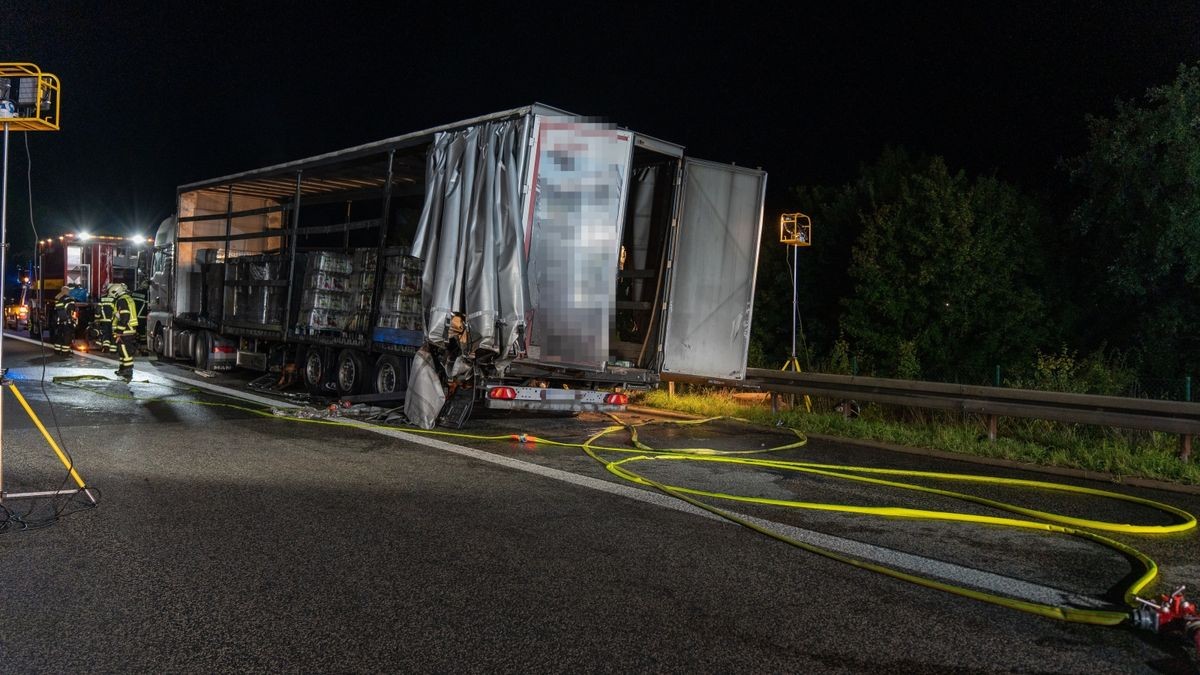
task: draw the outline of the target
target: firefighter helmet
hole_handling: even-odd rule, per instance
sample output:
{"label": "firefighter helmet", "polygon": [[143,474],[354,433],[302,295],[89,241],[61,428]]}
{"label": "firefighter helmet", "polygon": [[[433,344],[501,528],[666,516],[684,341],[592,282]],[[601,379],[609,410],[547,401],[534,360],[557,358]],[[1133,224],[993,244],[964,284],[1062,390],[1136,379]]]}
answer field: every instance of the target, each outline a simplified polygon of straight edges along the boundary
{"label": "firefighter helmet", "polygon": [[126,285],[122,283],[113,283],[108,285],[107,295],[115,298],[127,294],[128,290]]}

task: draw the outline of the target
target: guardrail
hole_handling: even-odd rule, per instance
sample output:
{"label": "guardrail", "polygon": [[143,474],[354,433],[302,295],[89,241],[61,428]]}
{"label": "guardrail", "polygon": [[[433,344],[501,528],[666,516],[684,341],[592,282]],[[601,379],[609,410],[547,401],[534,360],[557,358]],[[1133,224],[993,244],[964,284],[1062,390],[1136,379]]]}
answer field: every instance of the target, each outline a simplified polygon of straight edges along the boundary
{"label": "guardrail", "polygon": [[663,373],[662,380],[782,394],[807,395],[976,414],[987,417],[989,439],[995,440],[998,417],[1019,417],[1061,422],[1158,431],[1179,434],[1181,438],[1180,458],[1189,459],[1193,435],[1200,433],[1200,403],[1128,398],[907,380],[814,373],[800,373],[761,369],[747,369],[745,380],[716,379]]}

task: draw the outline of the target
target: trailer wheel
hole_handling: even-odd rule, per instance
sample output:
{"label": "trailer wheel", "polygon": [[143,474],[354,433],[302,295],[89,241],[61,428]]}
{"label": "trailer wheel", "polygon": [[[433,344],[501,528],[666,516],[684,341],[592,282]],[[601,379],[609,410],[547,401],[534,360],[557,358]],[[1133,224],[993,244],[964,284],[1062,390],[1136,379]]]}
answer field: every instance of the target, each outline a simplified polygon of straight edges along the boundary
{"label": "trailer wheel", "polygon": [[314,395],[325,395],[324,385],[326,378],[326,361],[324,350],[319,347],[312,347],[307,350],[302,363],[303,378],[306,386],[310,393]]}
{"label": "trailer wheel", "polygon": [[386,354],[379,357],[374,370],[372,381],[373,393],[380,394],[390,394],[405,390],[407,385],[407,376],[404,367],[396,356]]}
{"label": "trailer wheel", "polygon": [[338,357],[335,379],[338,392],[342,395],[351,395],[361,392],[368,375],[365,358],[357,351],[350,349],[342,349]]}

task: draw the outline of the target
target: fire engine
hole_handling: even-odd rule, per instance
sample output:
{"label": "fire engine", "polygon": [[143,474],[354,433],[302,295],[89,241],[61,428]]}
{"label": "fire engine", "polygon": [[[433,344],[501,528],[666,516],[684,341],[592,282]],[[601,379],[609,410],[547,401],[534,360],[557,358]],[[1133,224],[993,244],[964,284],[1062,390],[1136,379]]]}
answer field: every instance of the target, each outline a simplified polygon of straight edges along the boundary
{"label": "fire engine", "polygon": [[39,241],[28,295],[29,299],[28,323],[31,336],[40,338],[49,327],[55,297],[64,286],[82,288],[87,292],[88,304],[78,304],[77,337],[82,338],[95,312],[96,302],[106,286],[111,283],[125,283],[134,294],[140,309],[144,308],[144,289],[147,283],[147,272],[153,240],[140,234],[128,237],[99,235],[79,232]]}

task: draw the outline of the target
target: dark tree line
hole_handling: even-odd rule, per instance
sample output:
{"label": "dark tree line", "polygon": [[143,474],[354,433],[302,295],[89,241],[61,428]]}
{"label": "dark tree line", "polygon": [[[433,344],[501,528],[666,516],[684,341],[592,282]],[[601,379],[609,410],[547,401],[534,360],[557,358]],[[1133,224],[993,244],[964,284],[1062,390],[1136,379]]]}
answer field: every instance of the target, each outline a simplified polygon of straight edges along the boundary
{"label": "dark tree line", "polygon": [[[1120,372],[1152,382],[1200,373],[1200,67],[1182,67],[1175,82],[1149,90],[1143,100],[1118,103],[1113,117],[1088,117],[1089,146],[1082,155],[1063,162],[1064,185],[1038,194],[990,176],[971,176],[947,166],[943,158],[919,156],[891,147],[850,182],[839,186],[800,186],[793,191],[794,204],[814,219],[814,247],[799,251],[800,305],[808,366],[900,377],[990,383],[998,365],[1007,380],[1033,377],[1036,371],[1063,367],[1057,359]],[[791,259],[773,227],[765,227],[763,237],[751,359],[762,365],[781,364],[790,347]]]}

